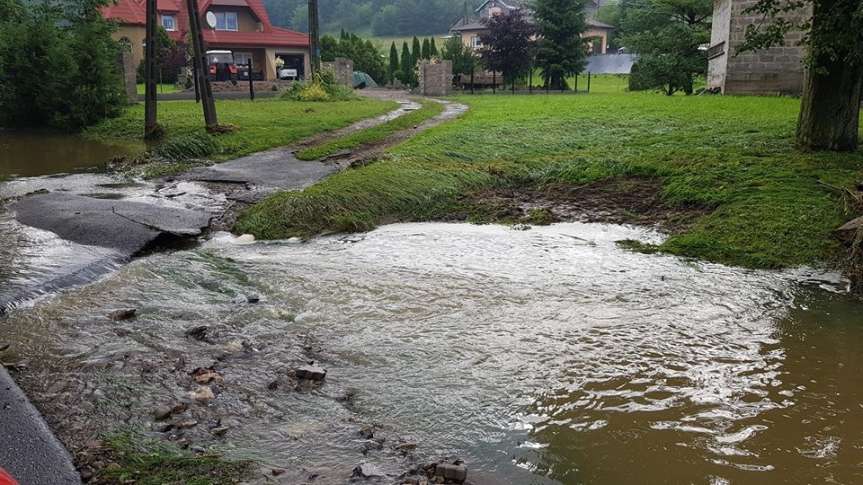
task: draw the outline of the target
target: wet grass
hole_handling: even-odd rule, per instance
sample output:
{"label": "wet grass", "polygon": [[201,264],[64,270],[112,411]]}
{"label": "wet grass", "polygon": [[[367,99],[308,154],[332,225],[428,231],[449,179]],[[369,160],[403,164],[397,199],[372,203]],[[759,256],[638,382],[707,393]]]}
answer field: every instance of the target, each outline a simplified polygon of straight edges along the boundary
{"label": "wet grass", "polygon": [[[275,147],[287,145],[319,133],[340,128],[362,119],[380,115],[397,108],[397,103],[363,98],[357,100],[323,103],[301,102],[278,99],[261,99],[253,102],[248,100],[217,100],[217,109],[220,123],[235,126],[235,131],[215,136],[219,149],[211,156],[215,160],[227,160]],[[182,137],[206,137],[201,107],[193,101],[172,101],[159,103],[159,122],[165,131],[164,143]],[[87,130],[85,137],[107,141],[140,140],[143,135],[144,106],[140,103],[127,109],[121,117],[108,120]]]}
{"label": "wet grass", "polygon": [[236,229],[264,238],[305,237],[329,231],[363,231],[387,222],[426,220],[447,217],[462,196],[488,187],[560,184],[580,185],[617,177],[654,177],[662,180],[662,198],[667,205],[710,209],[689,230],[673,236],[658,249],[666,252],[746,267],[775,268],[838,259],[843,249],[831,232],[852,216],[845,212],[840,195],[820,182],[847,188],[863,176],[863,154],[807,153],[794,150],[793,139],[799,102],[789,98],[703,96],[699,97],[667,96],[643,93],[578,96],[483,96],[458,98],[472,108],[462,119],[436,127],[397,147],[377,163],[338,174],[302,192],[277,194],[242,214]]}
{"label": "wet grass", "polygon": [[327,157],[342,151],[355,149],[362,146],[378,143],[397,132],[412,128],[433,117],[443,112],[444,107],[439,103],[431,101],[422,101],[421,108],[405,115],[380,125],[365,129],[348,135],[301,151],[296,154],[300,160],[315,160]]}
{"label": "wet grass", "polygon": [[113,462],[98,472],[98,482],[103,483],[134,483],[140,485],[204,485],[233,484],[242,482],[253,469],[253,463],[246,462],[227,461],[214,454],[196,454],[180,450],[174,446],[149,439],[129,432],[113,435],[104,441],[108,451],[108,458]]}

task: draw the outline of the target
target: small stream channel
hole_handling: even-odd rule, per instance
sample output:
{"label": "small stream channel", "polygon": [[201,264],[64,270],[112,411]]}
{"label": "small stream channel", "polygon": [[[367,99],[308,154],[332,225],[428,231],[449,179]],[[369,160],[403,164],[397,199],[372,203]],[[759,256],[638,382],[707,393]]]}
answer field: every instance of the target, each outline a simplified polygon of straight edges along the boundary
{"label": "small stream channel", "polygon": [[[760,272],[621,250],[614,242],[626,238],[656,243],[664,236],[651,230],[611,225],[569,223],[518,231],[506,227],[457,224],[399,224],[361,235],[323,237],[304,244],[292,241],[246,244],[222,234],[197,249],[144,257],[91,285],[62,293],[0,317],[0,335],[13,344],[13,358],[29,365],[18,380],[72,449],[104,430],[128,427],[147,430],[154,436],[200,446],[287,470],[284,483],[303,483],[315,474],[315,483],[345,483],[355,465],[369,461],[394,478],[415,464],[458,456],[468,463],[471,479],[486,483],[860,483],[863,479],[863,353],[863,306],[844,293],[845,285],[837,276],[810,271]],[[151,416],[154,407],[186,401],[197,386],[188,375],[194,368],[214,366],[224,377],[210,403],[194,403],[182,418],[199,424],[181,432],[159,433]],[[294,389],[289,370],[313,360],[329,371],[320,388]],[[139,308],[137,319],[118,323],[105,317],[112,309]],[[207,326],[205,340],[186,337],[187,330]],[[358,434],[367,426],[383,444]],[[216,426],[230,428],[221,438],[209,431]]]}

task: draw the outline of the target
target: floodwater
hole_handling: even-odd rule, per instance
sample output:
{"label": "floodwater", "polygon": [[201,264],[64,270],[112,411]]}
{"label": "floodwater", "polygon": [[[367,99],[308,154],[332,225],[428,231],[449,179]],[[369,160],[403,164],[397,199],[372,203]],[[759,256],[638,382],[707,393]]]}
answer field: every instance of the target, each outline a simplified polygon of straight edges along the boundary
{"label": "floodwater", "polygon": [[[659,241],[663,236],[650,230],[611,225],[571,223],[518,231],[505,227],[456,224],[399,224],[362,235],[243,245],[223,234],[195,250],[149,256],[94,284],[10,312],[0,323],[0,335],[14,343],[15,355],[30,367],[18,379],[66,442],[79,442],[108,428],[152,428],[152,407],[184,400],[196,386],[188,375],[193,368],[213,366],[224,376],[211,403],[193,405],[188,414],[200,423],[179,435],[165,435],[287,470],[284,481],[302,483],[315,473],[315,483],[345,483],[355,465],[371,461],[393,478],[417,463],[458,456],[468,462],[470,478],[489,483],[849,483],[863,483],[863,306],[844,293],[846,284],[834,276],[810,271],[760,272],[621,250],[615,240]],[[327,383],[317,389],[293,389],[286,371],[311,360],[328,369]],[[104,317],[111,309],[139,307],[138,319],[115,323]],[[183,337],[187,329],[208,325],[207,342]],[[371,425],[383,445],[362,438],[357,431]],[[230,426],[226,437],[213,437],[207,427]],[[250,295],[261,296],[260,304],[246,303]],[[405,443],[418,445],[413,452],[403,452]]]}
{"label": "floodwater", "polygon": [[143,150],[143,146],[115,144],[109,144],[87,139],[78,135],[47,132],[13,132],[0,130],[0,176],[36,176],[66,173],[103,166],[114,158],[138,153]]}

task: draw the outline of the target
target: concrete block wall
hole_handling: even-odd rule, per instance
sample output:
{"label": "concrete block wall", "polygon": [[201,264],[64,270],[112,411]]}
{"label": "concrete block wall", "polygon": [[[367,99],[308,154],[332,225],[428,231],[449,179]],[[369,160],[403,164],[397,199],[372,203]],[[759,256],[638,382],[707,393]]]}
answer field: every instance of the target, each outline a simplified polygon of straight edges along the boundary
{"label": "concrete block wall", "polygon": [[[802,38],[803,33],[793,32],[786,35],[785,46],[774,47],[753,52],[739,54],[739,48],[744,42],[746,29],[763,21],[759,15],[751,14],[743,14],[745,10],[755,4],[757,0],[732,0],[727,52],[727,61],[723,91],[728,94],[784,94],[797,95],[802,92],[803,83],[805,47],[796,45]],[[792,18],[808,14],[808,12],[801,12],[788,15]]]}
{"label": "concrete block wall", "polygon": [[446,96],[451,93],[452,85],[452,61],[445,60],[437,63],[424,62],[420,64],[419,73],[419,90],[420,94],[428,96]]}
{"label": "concrete block wall", "polygon": [[354,64],[351,59],[343,58],[336,58],[334,62],[328,62],[322,63],[322,68],[327,69],[331,69],[335,74],[336,82],[341,85],[349,87],[353,87],[353,80]]}

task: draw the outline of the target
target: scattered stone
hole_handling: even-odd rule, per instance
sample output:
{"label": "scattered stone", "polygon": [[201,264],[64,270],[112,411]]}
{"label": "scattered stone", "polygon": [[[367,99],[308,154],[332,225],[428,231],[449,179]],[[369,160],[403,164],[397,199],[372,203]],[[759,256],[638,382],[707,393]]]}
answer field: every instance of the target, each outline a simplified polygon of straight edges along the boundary
{"label": "scattered stone", "polygon": [[246,297],[246,301],[250,304],[255,304],[260,302],[260,297],[256,295],[247,295]]}
{"label": "scattered stone", "polygon": [[408,443],[401,443],[396,446],[395,449],[403,453],[407,453],[416,450],[418,444],[410,442],[406,442]]}
{"label": "scattered stone", "polygon": [[194,391],[190,392],[190,396],[195,400],[199,402],[207,402],[216,398],[212,390],[209,386],[201,386]]}
{"label": "scattered stone", "polygon": [[179,403],[173,407],[172,410],[172,414],[175,414],[174,415],[183,413],[188,410],[188,405],[185,403]]}
{"label": "scattered stone", "polygon": [[0,343],[0,352],[4,352],[8,350],[11,346],[11,344],[7,343]]}
{"label": "scattered stone", "polygon": [[156,431],[160,433],[166,433],[171,431],[174,427],[175,426],[171,423],[163,423],[154,427],[155,431]]}
{"label": "scattered stone", "polygon": [[439,463],[435,468],[435,479],[443,478],[446,481],[450,481],[461,484],[465,482],[467,478],[467,468],[463,463],[455,462],[459,464]]}
{"label": "scattered stone", "polygon": [[352,477],[357,478],[377,478],[386,476],[374,465],[369,463],[364,463],[354,468]]}
{"label": "scattered stone", "polygon": [[279,382],[278,380],[274,380],[267,385],[267,389],[273,391],[278,389],[279,387]]}
{"label": "scattered stone", "polygon": [[520,223],[518,224],[514,224],[511,228],[516,231],[527,231],[532,229],[533,228],[529,225]]}
{"label": "scattered stone", "polygon": [[324,380],[326,376],[327,371],[321,367],[311,364],[299,368],[295,370],[295,374],[298,379],[319,382]]}
{"label": "scattered stone", "polygon": [[358,431],[358,435],[362,438],[371,440],[370,439],[374,438],[374,428],[371,426],[365,426]]}
{"label": "scattered stone", "polygon": [[245,234],[236,238],[235,242],[237,243],[235,244],[251,244],[255,242],[255,236],[250,234]]}
{"label": "scattered stone", "polygon": [[275,468],[271,470],[272,477],[273,476],[280,476],[286,473],[286,470],[277,468]]}
{"label": "scattered stone", "polygon": [[185,336],[192,339],[204,342],[209,342],[208,337],[208,333],[210,329],[208,326],[198,326],[190,329],[185,332]]}
{"label": "scattered stone", "polygon": [[168,406],[160,406],[154,410],[153,414],[156,421],[163,421],[169,418],[173,415],[173,408]]}
{"label": "scattered stone", "polygon": [[194,420],[188,420],[177,423],[173,426],[177,429],[189,429],[194,427],[198,425],[198,421]]}
{"label": "scattered stone", "polygon": [[224,379],[222,375],[211,367],[209,368],[196,368],[191,374],[196,383],[201,384],[209,384],[213,382],[220,383],[224,381]]}
{"label": "scattered stone", "polygon": [[218,437],[221,437],[225,435],[230,429],[229,427],[225,426],[219,426],[221,427],[213,428],[211,431],[212,434]]}
{"label": "scattered stone", "polygon": [[129,320],[135,318],[137,313],[137,309],[119,309],[113,311],[108,314],[108,318],[113,321],[122,321]]}
{"label": "scattered stone", "polygon": [[854,219],[837,229],[838,232],[848,232],[860,230],[863,226],[863,217],[859,217]]}

